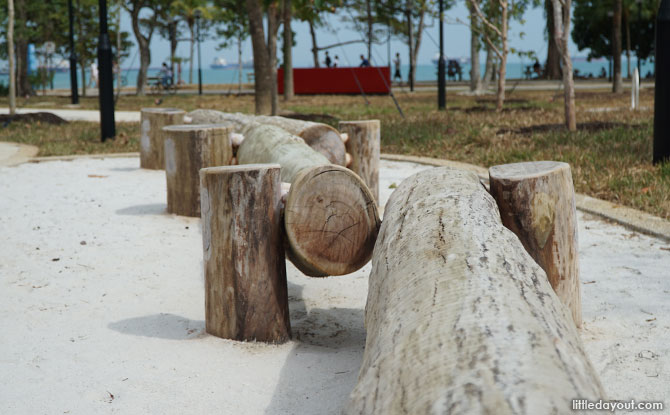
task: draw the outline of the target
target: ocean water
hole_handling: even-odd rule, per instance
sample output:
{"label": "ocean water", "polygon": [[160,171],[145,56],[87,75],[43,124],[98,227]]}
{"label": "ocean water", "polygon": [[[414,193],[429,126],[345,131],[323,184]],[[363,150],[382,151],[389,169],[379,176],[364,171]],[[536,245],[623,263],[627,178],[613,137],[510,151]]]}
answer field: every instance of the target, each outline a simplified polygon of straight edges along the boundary
{"label": "ocean water", "polygon": [[[224,69],[203,68],[202,73],[204,84],[237,84],[239,77],[239,72],[236,68]],[[577,70],[584,75],[592,74],[596,76],[604,69],[609,75],[609,63],[605,60],[596,60],[589,62],[583,59],[576,59],[573,63],[573,68]],[[437,81],[437,64],[423,64],[416,67],[416,81]],[[511,62],[507,64],[507,72],[506,79],[516,79],[523,78],[524,69],[533,63]],[[57,89],[65,89],[70,88],[69,72],[59,72],[54,75],[53,87]],[[136,82],[138,69],[131,69],[122,71],[123,85],[135,86]],[[645,62],[641,68],[643,77],[654,70],[654,63]],[[462,64],[462,80],[469,80],[470,64]],[[242,69],[242,82],[247,84],[249,75],[253,73],[253,69]],[[406,82],[409,66],[404,64],[401,68],[401,74]],[[159,76],[159,68],[153,68],[149,70],[148,76]],[[622,61],[622,68],[625,78],[627,67],[625,57]],[[0,75],[0,82],[8,83],[8,75]],[[631,74],[637,63],[635,59],[631,59]],[[188,80],[188,71],[183,71],[182,80]],[[81,89],[81,71],[78,71],[78,84]],[[193,80],[197,83],[197,72],[194,72]],[[90,83],[88,70],[85,82]],[[484,64],[481,68],[484,73]]]}

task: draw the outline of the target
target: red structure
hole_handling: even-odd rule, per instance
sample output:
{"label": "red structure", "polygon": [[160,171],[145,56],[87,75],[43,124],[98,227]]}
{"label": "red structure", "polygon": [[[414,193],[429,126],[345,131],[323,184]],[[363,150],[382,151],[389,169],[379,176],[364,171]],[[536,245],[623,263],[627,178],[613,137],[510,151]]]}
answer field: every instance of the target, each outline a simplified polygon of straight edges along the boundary
{"label": "red structure", "polygon": [[[293,68],[295,94],[362,94],[389,94],[391,84],[390,69],[387,65],[382,67],[348,67],[326,68]],[[281,95],[284,89],[283,80],[283,70],[281,67],[278,71],[278,91]]]}

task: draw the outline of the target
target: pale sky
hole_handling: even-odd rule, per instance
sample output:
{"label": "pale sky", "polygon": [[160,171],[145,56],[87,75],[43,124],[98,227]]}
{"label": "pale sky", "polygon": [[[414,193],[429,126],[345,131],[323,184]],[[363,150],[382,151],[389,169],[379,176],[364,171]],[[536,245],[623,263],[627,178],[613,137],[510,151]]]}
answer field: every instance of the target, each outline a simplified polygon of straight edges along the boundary
{"label": "pale sky", "polygon": [[[546,42],[544,38],[545,21],[542,7],[527,10],[525,17],[525,26],[513,21],[510,30],[510,46],[523,51],[534,50],[542,63],[546,57]],[[470,32],[468,27],[457,23],[445,24],[445,52],[448,57],[469,57]],[[342,15],[329,15],[328,20],[330,27],[337,28],[337,34],[324,28],[318,29],[317,38],[319,47],[349,40],[361,39],[361,35],[351,29],[349,24],[342,21]],[[295,67],[312,67],[311,40],[307,24],[294,21],[292,25],[295,34],[296,45],[293,49],[293,61]],[[427,22],[429,26],[424,33],[418,59],[418,64],[428,64],[438,52],[439,33],[438,22],[429,18]],[[207,69],[216,57],[223,57],[228,63],[237,62],[237,47],[216,51],[218,42],[212,38],[202,43],[202,66]],[[347,58],[351,65],[358,66],[360,54],[366,53],[366,46],[361,43],[330,49],[330,55],[339,55],[342,67],[347,65]],[[152,40],[152,67],[156,67],[169,58],[169,43],[155,33]],[[466,21],[469,15],[463,1],[445,13],[445,20],[452,22],[457,20]],[[373,64],[387,64],[387,45],[373,46]],[[408,63],[408,48],[404,43],[396,39],[391,40],[391,53],[400,52],[403,63]],[[135,47],[129,57],[123,64],[123,68],[139,66],[139,56],[135,56]],[[252,59],[251,43],[248,37],[243,46],[243,60]],[[131,41],[136,42],[130,26],[130,17],[125,13],[122,18],[122,28],[131,33]],[[189,42],[181,42],[177,52],[178,56],[189,57]],[[587,51],[578,52],[576,47],[572,42],[570,47],[572,56],[586,56]],[[520,59],[517,55],[510,55],[508,61],[517,63]],[[525,36],[520,39],[520,32],[525,32]],[[323,62],[323,51],[320,58]],[[281,62],[281,51],[279,57]]]}

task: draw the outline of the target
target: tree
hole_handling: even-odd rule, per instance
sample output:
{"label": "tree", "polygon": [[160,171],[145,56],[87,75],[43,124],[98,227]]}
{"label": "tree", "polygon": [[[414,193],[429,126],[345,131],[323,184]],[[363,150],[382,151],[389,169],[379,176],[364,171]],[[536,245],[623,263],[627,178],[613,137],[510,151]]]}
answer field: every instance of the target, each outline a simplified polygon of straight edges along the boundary
{"label": "tree", "polygon": [[14,29],[14,0],[8,0],[8,21],[7,38],[9,74],[9,113],[12,115],[16,113],[16,80],[14,56],[14,43],[13,39]]}
{"label": "tree", "polygon": [[545,64],[544,77],[550,80],[561,79],[561,69],[560,65],[561,57],[558,50],[557,41],[555,38],[553,7],[552,0],[544,0],[544,9],[546,20],[547,54]]}
{"label": "tree", "polygon": [[254,59],[254,69],[255,113],[260,114],[269,114],[276,115],[278,111],[278,103],[276,73],[277,64],[276,53],[279,12],[278,4],[274,1],[267,6],[267,42],[263,22],[263,7],[260,0],[246,0],[246,4]]}
{"label": "tree", "polygon": [[190,35],[189,77],[189,84],[193,83],[194,48],[196,39],[195,30],[196,16],[199,14],[203,20],[201,22],[201,30],[203,25],[205,26],[204,32],[206,31],[208,26],[207,22],[211,21],[214,11],[208,4],[207,0],[173,0],[170,7],[172,13],[180,16],[182,21],[187,25]]}
{"label": "tree", "polygon": [[471,32],[470,47],[471,64],[470,75],[470,91],[476,94],[481,94],[483,87],[481,77],[481,73],[479,56],[480,48],[480,30],[478,19],[472,3],[479,0],[473,0],[467,3],[470,15],[470,25],[472,28]]}
{"label": "tree", "polygon": [[283,65],[284,97],[284,101],[289,101],[294,97],[293,66],[292,58],[293,38],[293,34],[291,26],[292,16],[292,0],[282,0],[283,28]]}
{"label": "tree", "polygon": [[218,49],[226,48],[231,46],[234,41],[237,44],[238,56],[238,62],[239,90],[241,93],[242,77],[242,43],[249,35],[249,22],[247,17],[245,0],[214,0],[215,12],[213,16],[213,22],[217,25],[216,30],[217,35],[220,40]]}
{"label": "tree", "polygon": [[[308,23],[310,31],[310,35],[312,42],[312,49],[313,63],[316,68],[320,67],[319,56],[320,51],[341,45],[339,44],[331,45],[324,47],[319,47],[317,42],[316,29],[324,26],[324,21],[322,17],[324,13],[334,13],[336,9],[343,5],[342,0],[323,0],[319,1],[305,0],[292,0],[293,8],[293,16],[299,20]],[[361,42],[357,40],[352,42],[344,42],[341,44]]]}
{"label": "tree", "polygon": [[553,7],[554,29],[554,38],[557,44],[557,48],[560,53],[563,66],[562,72],[563,74],[564,98],[565,120],[566,127],[570,131],[576,131],[576,123],[575,100],[572,64],[568,46],[570,29],[570,20],[571,0],[552,0]]}
{"label": "tree", "polygon": [[623,92],[623,88],[621,70],[621,60],[622,50],[621,33],[622,23],[621,25],[622,17],[622,0],[614,0],[614,5],[612,29],[612,38],[613,46],[612,44],[613,67],[613,93],[619,93]]}

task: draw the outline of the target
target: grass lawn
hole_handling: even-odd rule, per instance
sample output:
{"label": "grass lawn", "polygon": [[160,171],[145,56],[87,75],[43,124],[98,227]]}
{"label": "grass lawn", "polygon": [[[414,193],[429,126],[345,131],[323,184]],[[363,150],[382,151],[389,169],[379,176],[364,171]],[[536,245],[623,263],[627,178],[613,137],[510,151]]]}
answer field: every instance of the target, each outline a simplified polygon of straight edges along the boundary
{"label": "grass lawn", "polygon": [[[631,103],[629,93],[617,95],[602,91],[577,91],[578,122],[581,131],[569,134],[559,126],[563,121],[563,99],[553,91],[515,91],[509,94],[503,113],[495,113],[495,96],[474,97],[451,94],[447,96],[448,112],[437,111],[435,93],[397,91],[396,96],[406,117],[400,116],[391,98],[387,96],[368,96],[368,103],[360,96],[300,96],[290,103],[279,103],[284,111],[314,114],[327,114],[341,120],[380,119],[382,127],[382,152],[408,154],[456,160],[484,166],[530,160],[557,160],[571,164],[575,187],[578,192],[630,206],[670,219],[670,163],[660,166],[651,165],[652,151],[653,89],[644,89],[641,93],[642,111],[633,112],[627,109]],[[98,124],[72,122],[64,125],[26,124],[12,124],[0,130],[0,141],[15,141],[40,146],[40,156],[53,155],[138,151],[139,129],[138,124],[116,124],[120,139],[100,144]],[[162,107],[176,107],[188,110],[199,108],[212,108],[233,112],[253,112],[252,96],[176,95],[163,97]],[[122,96],[117,106],[117,110],[133,110],[154,105],[155,97],[138,97]],[[32,97],[25,106],[49,108],[64,107],[69,103],[69,98],[47,97]],[[82,98],[82,108],[97,108],[97,98]]]}

